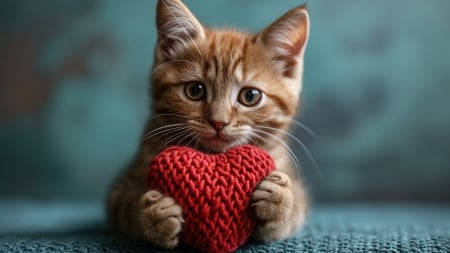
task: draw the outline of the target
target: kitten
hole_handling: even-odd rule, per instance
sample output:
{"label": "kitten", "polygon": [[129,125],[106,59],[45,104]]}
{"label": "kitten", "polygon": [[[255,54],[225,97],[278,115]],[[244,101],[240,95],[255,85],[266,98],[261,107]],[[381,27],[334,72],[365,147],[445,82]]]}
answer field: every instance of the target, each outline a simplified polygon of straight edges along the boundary
{"label": "kitten", "polygon": [[309,31],[309,19],[306,9],[302,7],[292,9],[261,32],[256,34],[249,34],[232,30],[211,30],[201,24],[180,0],[160,0],[157,5],[157,23],[158,35],[152,77],[152,111],[154,115],[148,122],[139,152],[131,165],[118,180],[110,193],[108,201],[109,215],[114,226],[120,231],[129,235],[142,238],[157,246],[173,248],[180,242],[178,236],[183,226],[183,215],[181,207],[170,196],[166,196],[155,190],[147,190],[146,175],[149,162],[153,156],[169,145],[187,145],[206,152],[222,152],[234,146],[245,144],[255,145],[269,152],[278,167],[258,187],[252,195],[252,207],[258,223],[252,238],[264,242],[282,239],[291,236],[304,222],[307,202],[296,167],[286,143],[286,132],[296,112],[302,80],[303,58]]}

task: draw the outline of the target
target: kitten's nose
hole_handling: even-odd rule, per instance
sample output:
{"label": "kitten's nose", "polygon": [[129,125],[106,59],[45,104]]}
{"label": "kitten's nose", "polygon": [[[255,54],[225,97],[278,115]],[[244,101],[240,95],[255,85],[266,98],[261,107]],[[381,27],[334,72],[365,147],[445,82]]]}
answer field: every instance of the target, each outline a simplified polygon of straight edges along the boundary
{"label": "kitten's nose", "polygon": [[217,133],[219,133],[225,126],[229,124],[229,123],[219,121],[209,120],[209,123],[213,126]]}

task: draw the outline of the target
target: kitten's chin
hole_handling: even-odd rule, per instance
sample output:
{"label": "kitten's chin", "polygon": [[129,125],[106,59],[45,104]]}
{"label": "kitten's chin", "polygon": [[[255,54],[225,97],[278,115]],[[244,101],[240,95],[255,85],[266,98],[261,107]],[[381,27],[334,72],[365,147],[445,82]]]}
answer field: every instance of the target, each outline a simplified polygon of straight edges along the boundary
{"label": "kitten's chin", "polygon": [[214,136],[216,137],[202,138],[200,141],[201,146],[203,150],[203,151],[211,153],[222,153],[228,150],[229,149],[243,144],[241,141],[237,140],[227,139],[222,137]]}

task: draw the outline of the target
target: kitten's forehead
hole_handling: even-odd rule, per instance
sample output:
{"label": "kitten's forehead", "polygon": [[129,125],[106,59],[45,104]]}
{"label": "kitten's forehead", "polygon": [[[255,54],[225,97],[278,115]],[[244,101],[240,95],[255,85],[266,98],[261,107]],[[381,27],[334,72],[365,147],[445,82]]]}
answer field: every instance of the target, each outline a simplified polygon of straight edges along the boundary
{"label": "kitten's forehead", "polygon": [[200,42],[201,44],[200,50],[202,51],[199,55],[202,60],[203,69],[202,74],[209,81],[227,86],[232,85],[260,86],[256,84],[275,83],[280,76],[273,67],[271,59],[264,49],[263,45],[255,41],[255,35],[229,30],[217,30],[208,33],[204,41]]}
{"label": "kitten's forehead", "polygon": [[204,61],[204,75],[209,79],[214,79],[221,82],[232,81],[229,79],[237,79],[236,81],[241,82],[245,81],[244,65],[251,46],[251,39],[249,35],[237,33],[221,31],[222,32],[217,32],[209,33],[203,44],[203,49],[206,54]]}
{"label": "kitten's forehead", "polygon": [[251,35],[241,32],[237,32],[230,30],[215,30],[208,33],[204,41],[204,45],[208,46],[209,51],[208,52],[212,54],[216,54],[237,55],[241,54],[242,52],[248,44],[247,44],[251,39]]}

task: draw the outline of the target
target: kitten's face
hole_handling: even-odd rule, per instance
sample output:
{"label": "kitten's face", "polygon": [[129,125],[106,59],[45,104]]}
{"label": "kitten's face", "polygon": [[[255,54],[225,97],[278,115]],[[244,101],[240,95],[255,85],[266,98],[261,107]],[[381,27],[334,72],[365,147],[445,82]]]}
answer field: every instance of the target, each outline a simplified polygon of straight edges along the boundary
{"label": "kitten's face", "polygon": [[154,111],[158,119],[157,127],[169,127],[174,129],[172,136],[175,144],[195,146],[206,151],[221,152],[235,146],[249,143],[261,146],[275,145],[282,134],[279,130],[286,129],[297,108],[298,96],[301,89],[301,79],[304,47],[306,43],[308,27],[308,18],[305,10],[301,8],[293,10],[259,34],[251,35],[233,31],[216,31],[208,30],[202,26],[180,1],[175,0],[159,1],[158,10],[158,23],[159,39],[155,54],[155,64],[152,75],[153,87]]}

